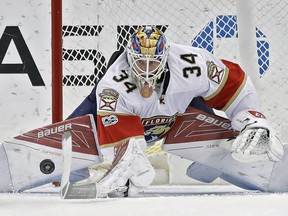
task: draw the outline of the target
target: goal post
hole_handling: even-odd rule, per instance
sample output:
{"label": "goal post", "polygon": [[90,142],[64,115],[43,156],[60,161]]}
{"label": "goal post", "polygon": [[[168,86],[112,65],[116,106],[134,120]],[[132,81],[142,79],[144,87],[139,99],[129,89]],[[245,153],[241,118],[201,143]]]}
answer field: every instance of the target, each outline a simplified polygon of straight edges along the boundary
{"label": "goal post", "polygon": [[254,7],[254,0],[236,0],[237,16],[237,24],[238,28],[239,36],[238,35],[239,45],[240,63],[245,72],[248,73],[254,84],[257,89],[258,83],[258,79],[261,75],[258,73],[254,73],[254,71],[257,71],[257,58],[256,29]]}
{"label": "goal post", "polygon": [[63,98],[62,77],[63,73],[62,72],[62,0],[51,0],[51,42],[52,50],[51,48],[52,54],[51,59],[52,65],[51,70],[52,68],[52,124],[63,120]]}

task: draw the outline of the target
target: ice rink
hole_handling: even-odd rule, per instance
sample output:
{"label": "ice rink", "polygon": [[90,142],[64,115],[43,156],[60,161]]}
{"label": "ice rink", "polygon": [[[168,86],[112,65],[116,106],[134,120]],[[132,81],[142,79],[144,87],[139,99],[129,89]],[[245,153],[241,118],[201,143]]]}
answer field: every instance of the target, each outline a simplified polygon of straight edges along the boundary
{"label": "ice rink", "polygon": [[200,216],[204,215],[223,216],[264,216],[283,216],[288,216],[288,193],[275,194],[269,193],[262,193],[255,191],[246,191],[230,185],[214,186],[196,186],[154,186],[147,189],[137,198],[103,198],[84,200],[62,200],[59,195],[59,189],[46,186],[38,188],[19,194],[0,194],[0,216],[7,216],[77,216],[91,215],[102,216],[123,216],[173,216]]}

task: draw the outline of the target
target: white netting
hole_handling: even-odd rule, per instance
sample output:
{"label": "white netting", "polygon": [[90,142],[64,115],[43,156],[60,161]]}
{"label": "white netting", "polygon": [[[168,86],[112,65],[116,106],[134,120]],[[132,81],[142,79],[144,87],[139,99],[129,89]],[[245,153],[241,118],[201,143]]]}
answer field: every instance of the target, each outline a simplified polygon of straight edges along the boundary
{"label": "white netting", "polygon": [[288,120],[288,103],[286,100],[288,93],[288,74],[286,70],[288,63],[287,59],[288,55],[288,39],[286,35],[288,30],[288,1],[276,0],[271,1],[267,0],[260,0],[255,3],[256,26],[263,34],[258,36],[258,42],[263,44],[258,49],[258,54],[264,57],[259,60],[259,65],[263,61],[266,63],[264,68],[264,63],[262,69],[265,70],[265,67],[268,67],[259,80],[260,91],[262,102],[262,106],[264,111],[271,121],[274,127],[280,132],[283,128],[284,134],[288,132],[287,122]]}
{"label": "white netting", "polygon": [[230,38],[229,44],[237,45],[237,43],[231,39],[236,38],[235,16],[236,12],[235,4],[233,0],[218,4],[217,1],[192,1],[184,0],[179,2],[173,1],[146,1],[142,0],[132,1],[104,1],[100,0],[72,1],[64,0],[63,5],[63,55],[64,75],[63,79],[64,89],[64,118],[67,117],[91,90],[94,82],[105,72],[106,66],[110,56],[115,50],[124,49],[130,34],[134,32],[138,25],[149,24],[157,25],[166,35],[170,42],[180,43],[190,45],[203,47],[228,59],[235,60],[237,55],[238,49],[230,50],[231,45],[222,45],[223,51],[218,48],[222,37]]}

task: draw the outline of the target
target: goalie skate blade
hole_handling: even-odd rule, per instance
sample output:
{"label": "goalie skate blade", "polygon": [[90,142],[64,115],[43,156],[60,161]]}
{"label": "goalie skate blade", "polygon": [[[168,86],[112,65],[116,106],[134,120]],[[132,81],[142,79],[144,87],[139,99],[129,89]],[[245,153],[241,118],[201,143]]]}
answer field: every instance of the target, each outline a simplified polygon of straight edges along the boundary
{"label": "goalie skate blade", "polygon": [[95,183],[85,184],[75,184],[67,183],[69,184],[65,185],[61,191],[61,198],[64,199],[95,199],[97,195],[96,185]]}

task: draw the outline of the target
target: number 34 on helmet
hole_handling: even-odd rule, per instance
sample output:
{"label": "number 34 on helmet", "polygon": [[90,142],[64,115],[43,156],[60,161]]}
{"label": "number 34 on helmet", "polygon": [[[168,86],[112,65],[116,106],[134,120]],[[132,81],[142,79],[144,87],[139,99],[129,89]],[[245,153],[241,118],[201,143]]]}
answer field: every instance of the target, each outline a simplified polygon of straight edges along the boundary
{"label": "number 34 on helmet", "polygon": [[157,28],[153,26],[145,26],[139,28],[130,38],[128,42],[127,49],[128,61],[129,65],[129,69],[140,91],[141,96],[147,98],[151,96],[156,86],[160,81],[163,75],[167,70],[166,65],[168,54],[169,47],[167,43],[165,35]]}

